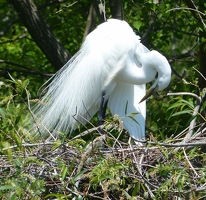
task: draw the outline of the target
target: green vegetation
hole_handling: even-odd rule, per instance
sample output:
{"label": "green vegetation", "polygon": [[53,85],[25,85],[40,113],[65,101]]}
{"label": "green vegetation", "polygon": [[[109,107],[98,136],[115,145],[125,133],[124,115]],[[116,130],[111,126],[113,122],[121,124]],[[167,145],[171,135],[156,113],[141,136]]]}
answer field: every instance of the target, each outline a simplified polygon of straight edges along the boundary
{"label": "green vegetation", "polygon": [[[205,23],[206,13],[206,4],[198,1],[173,1],[169,0],[159,1],[129,1],[123,1],[125,18],[142,38],[142,42],[151,49],[156,49],[167,57],[173,69],[172,85],[158,96],[154,96],[149,99],[147,105],[147,142],[143,148],[128,143],[129,135],[122,128],[121,120],[116,116],[108,116],[102,129],[106,133],[102,135],[97,127],[97,118],[93,119],[90,125],[77,131],[75,138],[67,138],[65,134],[59,141],[43,141],[36,139],[30,128],[30,119],[32,118],[31,107],[38,99],[37,93],[42,84],[56,71],[56,67],[51,64],[39,48],[19,18],[12,5],[11,1],[2,1],[0,9],[0,110],[0,198],[13,200],[20,199],[128,199],[204,199],[206,195],[206,117],[205,112],[206,100],[206,42],[206,27]],[[43,18],[56,37],[72,56],[81,46],[91,2],[87,0],[77,1],[49,1],[39,0],[34,2]],[[107,17],[112,17],[112,12],[106,0],[106,7]],[[96,25],[100,21],[96,20]]]}

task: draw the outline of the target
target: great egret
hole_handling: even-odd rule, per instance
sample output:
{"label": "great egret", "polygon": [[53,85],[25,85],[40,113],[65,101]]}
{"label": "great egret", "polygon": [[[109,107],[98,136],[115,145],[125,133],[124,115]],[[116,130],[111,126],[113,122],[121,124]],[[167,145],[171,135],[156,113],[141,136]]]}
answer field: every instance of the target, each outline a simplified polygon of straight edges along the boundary
{"label": "great egret", "polygon": [[[101,24],[92,32],[87,36],[81,48],[52,78],[51,83],[46,87],[47,92],[43,97],[40,104],[35,108],[34,112],[38,119],[39,130],[44,133],[48,130],[52,133],[54,137],[59,137],[59,131],[68,133],[74,130],[81,124],[86,124],[95,114],[99,109],[101,103],[101,110],[106,108],[107,103],[112,114],[116,114],[122,119],[124,128],[129,131],[131,137],[139,140],[145,138],[145,123],[146,111],[145,92],[146,94],[145,84],[153,80],[158,73],[157,79],[149,91],[157,90],[161,90],[169,85],[171,77],[171,69],[169,64],[165,57],[156,51],[149,51],[140,41],[140,37],[135,34],[127,22],[115,19],[111,19],[106,22]],[[100,118],[104,116],[100,112]]]}

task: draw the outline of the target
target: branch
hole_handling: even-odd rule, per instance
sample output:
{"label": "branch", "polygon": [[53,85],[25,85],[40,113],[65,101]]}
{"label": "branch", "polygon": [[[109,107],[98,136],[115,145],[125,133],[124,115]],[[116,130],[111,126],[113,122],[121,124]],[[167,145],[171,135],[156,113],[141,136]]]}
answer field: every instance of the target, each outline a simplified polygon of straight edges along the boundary
{"label": "branch", "polygon": [[[171,64],[177,60],[184,59],[182,58],[187,58],[193,56],[193,51],[198,44],[197,42],[192,48],[191,46],[191,50],[190,48],[186,53],[184,53],[174,56],[168,60],[170,64]],[[171,69],[172,67],[172,72],[179,78],[181,79],[184,78],[185,74],[185,70],[181,76],[172,66]],[[192,62],[190,61],[189,61],[190,63]]]}
{"label": "branch", "polygon": [[105,4],[104,6],[101,0],[93,0],[92,3],[93,1],[93,6],[95,10],[97,15],[100,22],[101,23],[105,22],[107,19],[106,19]]}
{"label": "branch", "polygon": [[110,3],[110,7],[112,18],[123,20],[124,20],[124,13],[123,9],[122,0],[111,0],[109,1]]}
{"label": "branch", "polygon": [[193,8],[179,7],[178,8],[174,8],[166,11],[166,13],[171,11],[178,10],[187,10],[194,11],[204,16],[206,16],[206,14],[205,14],[202,12],[198,10],[196,9],[198,8],[193,7],[195,8]]}
{"label": "branch", "polygon": [[148,23],[148,27],[144,32],[141,37],[141,39],[142,43],[146,46],[149,46],[149,36],[154,30],[155,25],[157,17],[157,16],[154,12],[151,12],[147,14],[150,16],[150,19]]}
{"label": "branch", "polygon": [[10,29],[12,25],[16,23],[18,20],[19,19],[12,19],[12,20],[8,22],[6,26],[0,31],[0,37],[4,36],[9,29]]}
{"label": "branch", "polygon": [[16,66],[21,68],[30,69],[27,67],[22,65],[11,61],[5,60],[0,60],[0,64],[7,64]]}
{"label": "branch", "polygon": [[[95,28],[96,17],[98,17],[99,21],[99,23],[102,23],[106,21],[107,20],[106,16],[105,5],[105,1],[103,4],[101,0],[92,0],[92,4],[90,8],[89,14],[87,19],[87,23],[84,34],[83,41],[84,41],[86,36]],[[124,15],[122,1],[120,0],[111,0],[110,3],[110,7],[112,18],[123,20],[124,19]]]}
{"label": "branch", "polygon": [[0,71],[0,75],[2,75],[2,76],[6,74],[7,76],[8,74],[9,73],[14,72],[18,72],[22,73],[26,75],[30,74],[43,76],[46,77],[50,77],[54,74],[50,74],[46,73],[33,70],[15,69],[17,68],[13,69],[15,68],[1,68]]}
{"label": "branch", "polygon": [[[202,12],[200,12],[193,1],[194,0],[184,0],[185,4],[189,7],[186,9],[189,9],[191,13],[194,17],[194,18],[198,20],[198,18],[200,19],[204,27],[205,28],[206,28],[206,24],[204,22],[206,14]],[[204,20],[203,18],[204,16]]]}
{"label": "branch", "polygon": [[[169,96],[184,95],[188,95],[194,97],[197,101],[197,103],[193,111],[193,112],[192,116],[194,117],[192,121],[190,123],[189,130],[185,137],[184,136],[184,140],[181,143],[185,144],[190,139],[193,134],[193,130],[194,130],[196,124],[197,114],[198,114],[203,103],[203,99],[204,99],[206,95],[206,91],[204,91],[202,95],[202,96],[199,97],[199,96],[193,93],[187,92],[170,93],[166,94]],[[188,145],[188,143],[186,145],[190,146],[192,145]]]}
{"label": "branch", "polygon": [[195,99],[199,101],[200,99],[201,98],[197,95],[193,93],[187,92],[178,92],[174,93],[167,93],[167,96],[177,96],[184,95],[191,96],[195,98],[197,98]]}
{"label": "branch", "polygon": [[[11,27],[12,26],[19,21],[18,17],[17,20],[15,17],[17,16],[12,16],[12,19],[7,23],[5,27],[4,26],[0,32],[0,37],[4,36],[6,33]],[[54,4],[60,4],[66,2],[66,0],[49,0],[51,1],[47,1],[42,4],[39,6],[38,5],[38,10],[41,10],[48,6],[50,6]]]}
{"label": "branch", "polygon": [[0,42],[0,44],[12,43],[19,40],[23,38],[26,38],[27,36],[25,33],[19,36],[14,39],[7,40],[3,42]]}
{"label": "branch", "polygon": [[181,27],[171,26],[169,24],[165,25],[164,23],[164,26],[162,26],[154,27],[155,32],[156,31],[160,31],[164,29],[166,30],[167,29],[171,29],[176,32],[180,32],[179,33],[191,36],[199,37],[199,34],[194,31],[194,32],[183,30],[179,28]]}
{"label": "branch", "polygon": [[96,12],[94,8],[93,3],[90,7],[89,14],[87,18],[87,20],[86,27],[84,32],[83,41],[84,41],[87,35],[94,29],[95,25],[95,19],[97,15],[96,16]]}
{"label": "branch", "polygon": [[0,74],[4,74],[10,72],[21,72],[26,74],[30,73],[31,74],[41,75],[46,77],[50,76],[49,77],[53,75],[51,74],[49,74],[45,72],[41,72],[34,70],[32,70],[29,68],[20,64],[10,61],[4,60],[0,60],[0,64],[7,64],[15,66],[19,67],[17,68],[19,69],[15,68],[7,68],[9,67],[0,68]]}
{"label": "branch", "polygon": [[191,52],[191,50],[187,52],[186,53],[180,54],[176,56],[173,56],[173,57],[169,59],[169,62],[170,64],[176,61],[177,60],[190,57],[194,54]]}
{"label": "branch", "polygon": [[40,15],[36,6],[33,1],[34,0],[9,0],[9,1],[13,6],[18,14],[21,20],[36,43],[45,55],[51,64],[57,69],[59,69],[69,60],[70,56],[61,44],[56,38],[48,27],[44,20],[43,19]]}

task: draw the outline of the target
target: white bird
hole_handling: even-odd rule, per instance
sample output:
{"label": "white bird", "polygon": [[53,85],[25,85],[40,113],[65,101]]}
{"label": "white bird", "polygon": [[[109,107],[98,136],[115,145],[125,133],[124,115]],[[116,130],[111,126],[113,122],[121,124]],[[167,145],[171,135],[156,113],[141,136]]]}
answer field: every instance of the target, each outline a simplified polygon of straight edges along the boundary
{"label": "white bird", "polygon": [[[150,91],[157,91],[162,90],[169,85],[171,78],[171,68],[166,58],[158,52],[153,50],[149,51],[140,41],[140,37],[135,34],[127,22],[115,19],[111,19],[100,25],[92,32],[88,35],[79,51],[65,64],[63,68],[56,73],[47,87],[47,91],[41,100],[41,103],[33,110],[37,117],[40,131],[44,134],[48,130],[52,133],[54,137],[58,137],[60,132],[69,133],[76,129],[82,124],[86,124],[98,111],[102,101],[101,110],[105,110],[107,104],[112,114],[117,114],[123,122],[123,126],[130,134],[130,136],[138,140],[145,139],[146,100],[144,101],[150,94],[146,95],[146,88],[145,84],[153,80],[158,73],[157,78]],[[104,114],[100,112],[100,119]]]}

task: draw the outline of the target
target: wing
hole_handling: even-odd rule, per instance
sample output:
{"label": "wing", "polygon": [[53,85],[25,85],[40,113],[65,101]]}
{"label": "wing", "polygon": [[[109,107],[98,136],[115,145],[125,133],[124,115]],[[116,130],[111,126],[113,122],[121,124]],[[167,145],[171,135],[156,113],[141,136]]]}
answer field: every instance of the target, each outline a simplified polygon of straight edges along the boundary
{"label": "wing", "polygon": [[123,121],[123,125],[125,129],[129,131],[130,135],[136,139],[144,139],[145,137],[145,127],[146,107],[146,103],[145,101],[139,104],[140,99],[145,95],[145,84],[141,85],[133,85],[125,83],[119,82],[109,97],[108,106],[112,114],[118,114],[118,115],[121,119]]}
{"label": "wing", "polygon": [[[143,96],[145,96],[146,92],[146,85],[144,84],[138,85],[134,85],[121,82],[118,82],[115,88],[109,97],[109,99],[108,106],[112,113],[113,114],[118,114],[121,119],[122,119],[124,128],[129,131],[130,135],[136,139],[145,139],[145,128],[146,108],[146,101],[143,101],[143,102],[139,104],[140,101]],[[134,61],[136,67],[141,68],[142,68],[142,65],[141,56],[149,51],[144,45],[139,42],[135,43],[137,44],[135,51],[132,57],[127,58],[132,60],[130,62]]]}

